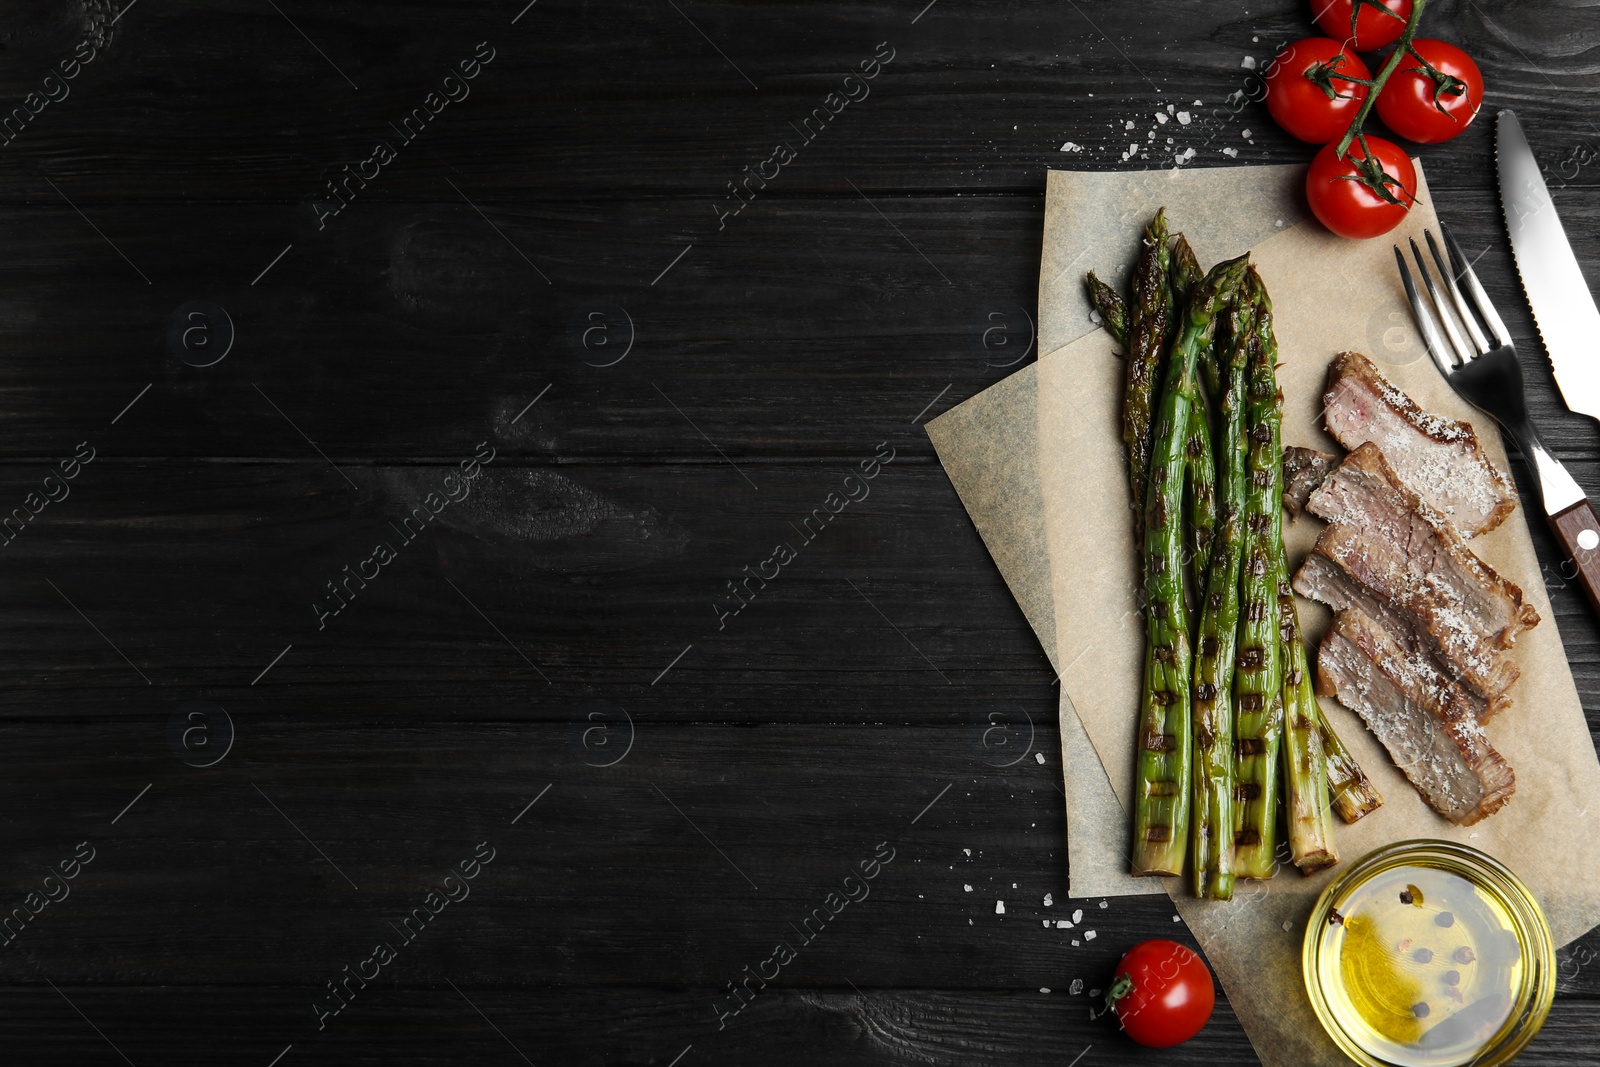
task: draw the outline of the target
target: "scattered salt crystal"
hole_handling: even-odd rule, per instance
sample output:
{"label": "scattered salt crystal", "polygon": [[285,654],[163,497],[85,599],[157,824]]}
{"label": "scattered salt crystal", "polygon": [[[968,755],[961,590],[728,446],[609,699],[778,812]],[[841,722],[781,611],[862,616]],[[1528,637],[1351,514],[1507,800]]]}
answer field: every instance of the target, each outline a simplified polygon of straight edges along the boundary
{"label": "scattered salt crystal", "polygon": [[1096,997],[1100,996],[1102,990],[1095,988],[1090,990],[1088,995],[1091,997]]}
{"label": "scattered salt crystal", "polygon": [[1075,909],[1072,916],[1072,921],[1075,923],[1081,921],[1083,913],[1081,909]]}
{"label": "scattered salt crystal", "polygon": [[1181,921],[1181,917],[1175,913],[1172,917],[1172,921],[1176,923]]}
{"label": "scattered salt crystal", "polygon": [[1074,939],[1070,942],[1073,947],[1079,947],[1081,944],[1080,940]]}
{"label": "scattered salt crystal", "polygon": [[1193,102],[1193,106],[1198,107],[1203,106],[1203,101],[1197,99]]}
{"label": "scattered salt crystal", "polygon": [[972,855],[971,848],[963,848],[962,850],[965,855],[969,857]]}
{"label": "scattered salt crystal", "polygon": [[1232,158],[1237,158],[1238,154],[1237,149],[1230,147],[1226,147],[1222,149],[1222,153]]}
{"label": "scattered salt crystal", "polygon": [[1166,144],[1171,145],[1174,143],[1174,139],[1172,137],[1168,137],[1164,140]]}
{"label": "scattered salt crystal", "polygon": [[1107,900],[1102,899],[1098,905],[1101,909],[1106,909],[1110,906]]}
{"label": "scattered salt crystal", "polygon": [[1244,69],[1253,70],[1257,68],[1257,63],[1254,57],[1246,55],[1243,59],[1240,66]]}
{"label": "scattered salt crystal", "polygon": [[1089,313],[1089,318],[1091,322],[1097,325],[1102,325],[1103,321],[1097,310],[1091,309]]}
{"label": "scattered salt crystal", "polygon": [[1252,38],[1252,42],[1254,43],[1258,43],[1259,41],[1259,37],[1257,36],[1253,36]]}
{"label": "scattered salt crystal", "polygon": [[1168,123],[1170,116],[1165,112],[1159,111],[1155,113],[1155,118],[1158,123],[1163,124]]}
{"label": "scattered salt crystal", "polygon": [[1192,117],[1189,111],[1182,111],[1177,113],[1176,118],[1180,125],[1187,126],[1192,122]]}
{"label": "scattered salt crystal", "polygon": [[1294,923],[1287,920],[1282,923],[1282,929],[1286,932],[1292,931]]}
{"label": "scattered salt crystal", "polygon": [[1176,105],[1169,103],[1166,107],[1166,111],[1169,115],[1175,112]]}
{"label": "scattered salt crystal", "polygon": [[1045,994],[1049,994],[1052,990],[1048,987],[1040,987],[1040,993]]}
{"label": "scattered salt crystal", "polygon": [[1017,888],[1017,883],[1013,882],[1011,884],[1011,888],[1013,889]]}
{"label": "scattered salt crystal", "polygon": [[1043,752],[1039,752],[1035,754],[1036,762],[1041,765],[1044,765],[1046,761]]}
{"label": "scattered salt crystal", "polygon": [[1131,120],[1126,120],[1124,129],[1131,130],[1135,128],[1135,123]]}
{"label": "scattered salt crystal", "polygon": [[1241,134],[1242,137],[1248,139],[1252,137],[1253,131],[1250,129],[1244,129]]}
{"label": "scattered salt crystal", "polygon": [[1081,995],[1084,985],[1082,979],[1073,979],[1070,984],[1068,992],[1072,995]]}
{"label": "scattered salt crystal", "polygon": [[1284,225],[1284,220],[1280,219],[1275,220],[1275,226],[1278,228],[1282,228]]}
{"label": "scattered salt crystal", "polygon": [[1055,925],[1057,929],[1069,929],[1073,927],[1073,922],[1066,920],[1058,920]]}
{"label": "scattered salt crystal", "polygon": [[1155,132],[1156,131],[1152,130],[1147,133],[1147,140],[1154,141],[1156,136]]}
{"label": "scattered salt crystal", "polygon": [[995,914],[1005,914],[1005,906],[1003,900],[997,900],[995,910]]}
{"label": "scattered salt crystal", "polygon": [[1051,893],[1046,893],[1043,899],[1044,906],[1048,907],[1053,905],[1053,897]]}
{"label": "scattered salt crystal", "polygon": [[1097,932],[1094,930],[1085,931],[1083,936],[1085,940],[1094,940],[1097,936]]}
{"label": "scattered salt crystal", "polygon": [[1131,143],[1129,149],[1129,155],[1136,155],[1140,148],[1139,143]]}
{"label": "scattered salt crystal", "polygon": [[971,892],[973,888],[971,884],[964,884],[963,889],[967,892]]}
{"label": "scattered salt crystal", "polygon": [[1050,920],[1046,919],[1042,921],[1042,926],[1047,929],[1050,927]]}
{"label": "scattered salt crystal", "polygon": [[1062,145],[1060,151],[1066,152],[1081,153],[1084,147],[1071,141],[1067,141]]}

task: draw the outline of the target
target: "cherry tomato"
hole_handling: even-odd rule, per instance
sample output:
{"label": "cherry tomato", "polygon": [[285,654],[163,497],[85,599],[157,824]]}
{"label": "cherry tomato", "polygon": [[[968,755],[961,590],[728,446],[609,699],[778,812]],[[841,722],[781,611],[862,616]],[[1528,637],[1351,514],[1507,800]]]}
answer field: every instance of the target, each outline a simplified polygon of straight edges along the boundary
{"label": "cherry tomato", "polygon": [[1160,1049],[1181,1043],[1196,1035],[1208,1022],[1214,1007],[1214,991],[1211,973],[1195,951],[1171,940],[1155,939],[1136,944],[1119,962],[1108,1000],[1124,1030],[1137,1044]]}
{"label": "cherry tomato", "polygon": [[[1352,45],[1356,51],[1367,52],[1382,48],[1398,40],[1413,10],[1413,0],[1312,0],[1313,19],[1318,29],[1328,36]],[[1352,13],[1356,18],[1352,31]]]}
{"label": "cherry tomato", "polygon": [[1321,144],[1341,138],[1370,92],[1368,86],[1346,80],[1351,77],[1371,81],[1371,73],[1361,59],[1332,39],[1313,37],[1295,42],[1280,52],[1267,72],[1265,102],[1274,120],[1290,134],[1304,141]]}
{"label": "cherry tomato", "polygon": [[1437,143],[1456,137],[1472,122],[1482,103],[1484,87],[1481,73],[1475,62],[1461,49],[1445,41],[1418,38],[1413,41],[1415,52],[1444,77],[1435,79],[1413,55],[1403,58],[1380,94],[1375,106],[1384,123],[1397,134],[1417,143]]}
{"label": "cherry tomato", "polygon": [[[1404,219],[1415,198],[1417,183],[1415,169],[1408,155],[1394,143],[1377,137],[1367,137],[1366,141],[1371,150],[1371,163],[1358,140],[1351,143],[1346,158],[1340,159],[1335,156],[1336,142],[1325,145],[1314,158],[1307,176],[1306,193],[1312,211],[1329,230],[1346,238],[1367,239],[1390,231]],[[1382,197],[1362,179],[1378,180],[1378,164],[1389,179],[1381,183],[1388,195]]]}

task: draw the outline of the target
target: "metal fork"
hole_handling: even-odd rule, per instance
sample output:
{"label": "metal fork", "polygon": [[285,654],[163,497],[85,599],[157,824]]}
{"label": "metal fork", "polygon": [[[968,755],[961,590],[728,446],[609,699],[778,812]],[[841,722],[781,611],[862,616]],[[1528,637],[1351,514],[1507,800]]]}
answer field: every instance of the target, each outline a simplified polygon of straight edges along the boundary
{"label": "metal fork", "polygon": [[1536,473],[1546,517],[1571,558],[1593,604],[1600,609],[1600,520],[1576,481],[1546,448],[1527,412],[1523,374],[1510,336],[1460,247],[1441,222],[1440,227],[1448,253],[1448,259],[1430,231],[1423,231],[1443,292],[1414,238],[1408,242],[1429,297],[1423,299],[1399,245],[1393,246],[1404,289],[1427,349],[1451,388],[1494,420],[1512,437]]}

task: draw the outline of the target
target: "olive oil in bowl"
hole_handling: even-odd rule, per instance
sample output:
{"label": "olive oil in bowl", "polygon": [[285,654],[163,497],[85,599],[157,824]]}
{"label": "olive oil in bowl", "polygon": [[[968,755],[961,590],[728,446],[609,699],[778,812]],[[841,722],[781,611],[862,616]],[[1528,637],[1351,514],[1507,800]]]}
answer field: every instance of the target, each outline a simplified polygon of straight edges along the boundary
{"label": "olive oil in bowl", "polygon": [[1479,851],[1444,841],[1414,841],[1383,848],[1360,861],[1324,891],[1308,924],[1302,959],[1310,1002],[1330,1035],[1355,1061],[1374,1067],[1456,1067],[1470,1063],[1484,1067],[1507,1062],[1536,1034],[1549,1010],[1555,983],[1554,952],[1545,918],[1527,889],[1501,864]]}

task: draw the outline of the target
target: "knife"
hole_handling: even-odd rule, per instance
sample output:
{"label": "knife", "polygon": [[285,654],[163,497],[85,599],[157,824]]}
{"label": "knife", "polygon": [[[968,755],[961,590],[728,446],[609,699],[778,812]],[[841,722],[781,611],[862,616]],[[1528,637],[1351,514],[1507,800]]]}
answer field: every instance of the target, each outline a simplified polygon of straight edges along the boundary
{"label": "knife", "polygon": [[1600,337],[1600,315],[1554,207],[1538,165],[1514,112],[1502,109],[1496,121],[1496,164],[1503,212],[1517,269],[1563,399],[1569,409],[1600,420],[1600,353],[1595,350]]}
{"label": "knife", "polygon": [[[1590,348],[1600,336],[1600,314],[1558,217],[1539,168],[1515,113],[1503,109],[1497,115],[1495,157],[1502,207],[1517,270],[1563,398],[1569,409],[1600,420],[1600,359]],[[1584,498],[1561,511],[1561,501],[1552,501],[1546,491],[1545,506],[1553,528],[1575,566],[1593,606],[1600,612],[1600,525],[1592,504]],[[1569,488],[1582,495],[1574,482]]]}

